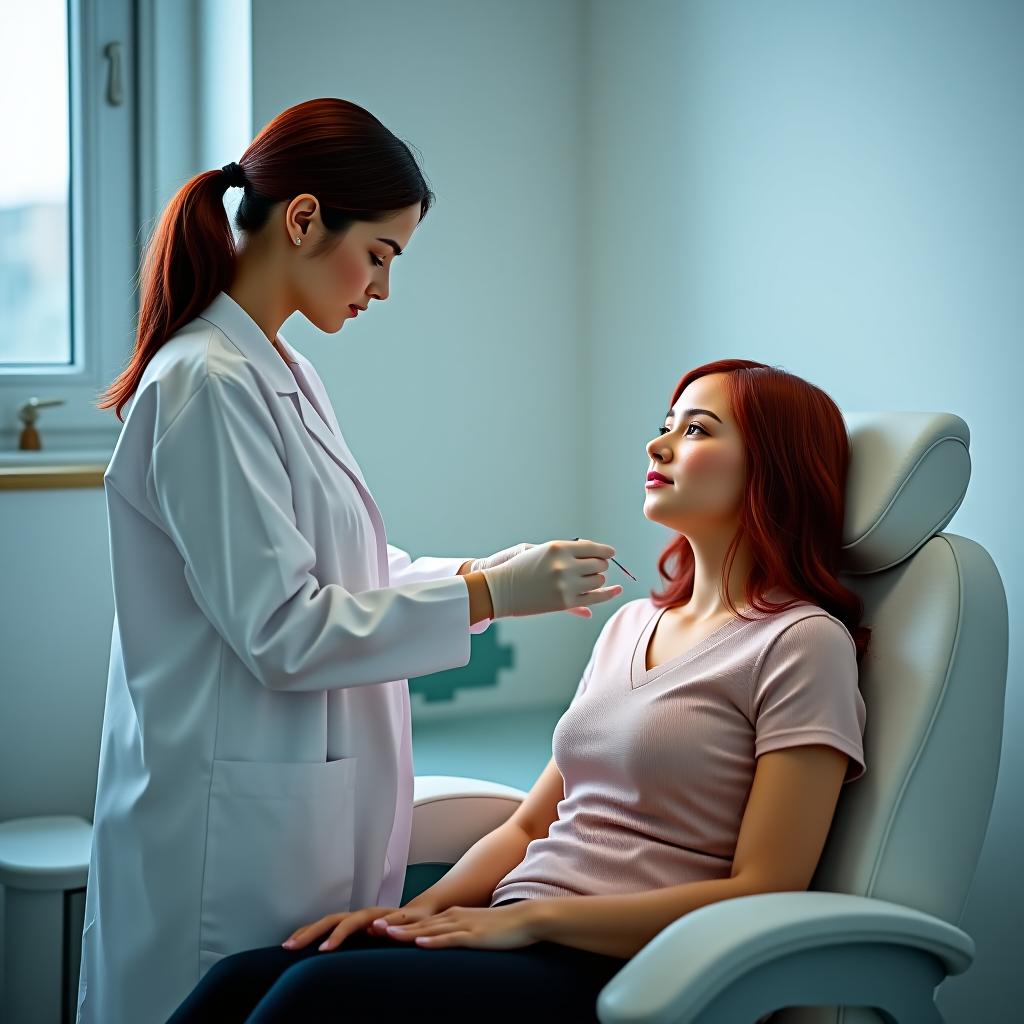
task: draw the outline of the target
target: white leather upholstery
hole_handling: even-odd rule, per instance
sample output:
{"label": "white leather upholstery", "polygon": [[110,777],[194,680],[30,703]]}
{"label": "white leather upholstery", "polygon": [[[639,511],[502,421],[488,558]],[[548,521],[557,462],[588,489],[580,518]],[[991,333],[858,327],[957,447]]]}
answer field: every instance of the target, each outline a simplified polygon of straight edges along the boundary
{"label": "white leather upholstery", "polygon": [[985,834],[994,793],[1001,743],[1008,640],[1007,610],[998,574],[988,554],[974,541],[944,533],[929,540],[912,558],[889,571],[846,581],[863,597],[873,639],[860,668],[860,688],[866,704],[865,755],[868,771],[856,784],[845,787],[813,887],[900,902],[956,924],[960,918]]}
{"label": "white leather upholstery", "polygon": [[908,412],[864,413],[844,413],[851,445],[851,457],[846,487],[842,562],[845,572],[863,574],[882,571],[903,561],[950,521],[963,500],[970,476],[969,431],[963,419],[948,413]]}

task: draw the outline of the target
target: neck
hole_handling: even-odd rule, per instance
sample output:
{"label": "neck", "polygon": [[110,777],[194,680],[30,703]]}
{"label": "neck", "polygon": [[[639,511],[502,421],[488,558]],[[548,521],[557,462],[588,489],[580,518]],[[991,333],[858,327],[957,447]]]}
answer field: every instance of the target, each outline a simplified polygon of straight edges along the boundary
{"label": "neck", "polygon": [[[731,528],[718,534],[701,536],[687,534],[694,555],[694,582],[692,595],[686,606],[686,618],[695,622],[715,619],[730,613],[723,590],[723,576],[726,554],[735,531]],[[737,609],[743,610],[746,605],[745,584],[751,570],[752,560],[747,543],[744,539],[736,552],[728,584],[728,594]]]}
{"label": "neck", "polygon": [[282,283],[286,277],[276,265],[270,253],[264,251],[251,241],[247,246],[238,252],[233,280],[226,292],[251,318],[275,347],[278,333],[285,320],[296,310]]}

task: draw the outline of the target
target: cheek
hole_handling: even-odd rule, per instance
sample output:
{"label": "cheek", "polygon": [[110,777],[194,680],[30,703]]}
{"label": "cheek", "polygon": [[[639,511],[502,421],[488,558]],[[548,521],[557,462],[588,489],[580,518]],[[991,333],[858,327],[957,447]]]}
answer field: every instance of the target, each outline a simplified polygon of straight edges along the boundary
{"label": "cheek", "polygon": [[349,252],[338,253],[336,259],[332,263],[331,273],[336,286],[348,293],[362,292],[369,283],[371,276],[371,269],[368,263],[364,265],[357,255]]}
{"label": "cheek", "polygon": [[720,447],[714,448],[710,446],[695,446],[686,452],[682,460],[681,477],[691,482],[697,482],[707,495],[715,494],[722,500],[731,500],[742,492],[744,471],[742,459],[738,458],[735,452]]}
{"label": "cheek", "polygon": [[690,446],[684,451],[681,463],[683,471],[688,474],[701,475],[720,475],[727,474],[731,475],[734,471],[734,460],[730,453],[706,445]]}

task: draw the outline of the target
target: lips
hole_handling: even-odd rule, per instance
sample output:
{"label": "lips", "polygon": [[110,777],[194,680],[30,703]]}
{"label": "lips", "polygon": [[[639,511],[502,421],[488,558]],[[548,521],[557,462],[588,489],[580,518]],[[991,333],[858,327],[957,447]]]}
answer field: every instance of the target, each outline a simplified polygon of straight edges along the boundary
{"label": "lips", "polygon": [[655,471],[652,471],[647,474],[647,481],[659,481],[668,484],[673,483],[670,479]]}

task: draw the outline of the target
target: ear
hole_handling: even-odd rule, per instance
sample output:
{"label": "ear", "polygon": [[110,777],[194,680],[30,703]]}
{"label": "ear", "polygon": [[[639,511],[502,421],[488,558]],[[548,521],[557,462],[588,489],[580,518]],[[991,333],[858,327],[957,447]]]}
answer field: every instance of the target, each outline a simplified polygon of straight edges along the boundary
{"label": "ear", "polygon": [[318,225],[320,221],[319,206],[318,200],[310,194],[300,194],[291,200],[285,212],[285,223],[290,240],[308,235],[311,225]]}

